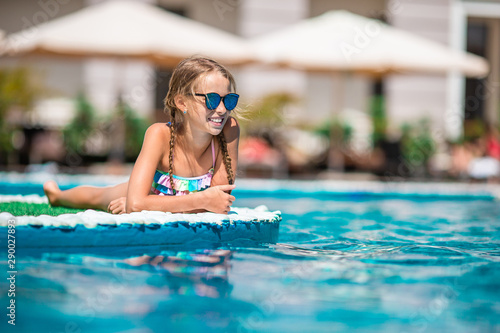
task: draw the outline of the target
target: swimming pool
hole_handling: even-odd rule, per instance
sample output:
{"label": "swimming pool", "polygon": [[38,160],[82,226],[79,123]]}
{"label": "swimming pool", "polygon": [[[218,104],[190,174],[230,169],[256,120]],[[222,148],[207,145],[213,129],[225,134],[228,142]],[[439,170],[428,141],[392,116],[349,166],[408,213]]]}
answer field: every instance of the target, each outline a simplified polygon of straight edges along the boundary
{"label": "swimming pool", "polygon": [[[341,331],[376,332],[500,332],[500,205],[486,191],[458,192],[445,185],[447,194],[424,186],[415,192],[420,185],[401,185],[379,191],[368,186],[369,191],[362,190],[354,184],[338,183],[320,183],[310,188],[302,182],[269,182],[266,188],[251,180],[235,191],[237,206],[254,207],[264,203],[272,210],[282,210],[282,218],[278,244],[226,244],[213,248],[132,248],[110,253],[82,253],[38,252],[17,258],[16,293],[16,332],[334,332]],[[0,301],[6,312],[8,282],[2,278]],[[1,259],[2,270],[8,271],[6,259]],[[1,328],[8,324],[4,314]],[[30,186],[23,185],[24,194]]]}

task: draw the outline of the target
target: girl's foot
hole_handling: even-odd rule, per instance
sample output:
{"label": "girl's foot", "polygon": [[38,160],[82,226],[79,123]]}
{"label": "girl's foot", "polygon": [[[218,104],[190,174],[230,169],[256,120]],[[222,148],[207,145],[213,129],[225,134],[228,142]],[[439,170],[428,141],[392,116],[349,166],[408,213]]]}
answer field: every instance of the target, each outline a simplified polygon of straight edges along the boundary
{"label": "girl's foot", "polygon": [[51,181],[47,181],[43,186],[43,189],[48,199],[51,206],[59,206],[59,202],[58,198],[61,191],[55,181],[49,180]]}

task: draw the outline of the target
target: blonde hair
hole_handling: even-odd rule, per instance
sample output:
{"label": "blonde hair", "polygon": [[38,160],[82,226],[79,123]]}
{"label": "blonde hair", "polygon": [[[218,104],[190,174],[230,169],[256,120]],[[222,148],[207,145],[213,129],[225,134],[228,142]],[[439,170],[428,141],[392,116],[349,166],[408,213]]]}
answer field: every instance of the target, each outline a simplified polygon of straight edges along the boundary
{"label": "blonde hair", "polygon": [[[170,116],[170,124],[171,132],[169,152],[169,171],[170,182],[174,196],[177,192],[174,188],[173,175],[173,153],[176,136],[184,121],[184,114],[177,106],[175,102],[175,97],[179,95],[186,96],[193,96],[195,87],[199,82],[209,74],[214,73],[219,73],[229,81],[230,87],[230,91],[236,91],[236,86],[235,81],[233,76],[225,67],[213,60],[208,58],[195,56],[185,59],[179,63],[173,72],[169,84],[169,90],[164,100],[164,112]],[[222,131],[217,136],[221,150],[229,184],[234,184],[234,174],[231,165],[231,159],[228,153],[226,140]]]}

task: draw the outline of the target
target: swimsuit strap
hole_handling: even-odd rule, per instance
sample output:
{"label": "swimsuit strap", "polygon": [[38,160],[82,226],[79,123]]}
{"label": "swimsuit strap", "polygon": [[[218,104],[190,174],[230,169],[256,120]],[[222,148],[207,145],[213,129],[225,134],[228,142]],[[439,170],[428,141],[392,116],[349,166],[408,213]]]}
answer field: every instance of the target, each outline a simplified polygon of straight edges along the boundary
{"label": "swimsuit strap", "polygon": [[214,143],[214,139],[213,137],[211,142],[212,154],[212,158],[213,162],[212,164],[212,168],[215,168],[215,152]]}

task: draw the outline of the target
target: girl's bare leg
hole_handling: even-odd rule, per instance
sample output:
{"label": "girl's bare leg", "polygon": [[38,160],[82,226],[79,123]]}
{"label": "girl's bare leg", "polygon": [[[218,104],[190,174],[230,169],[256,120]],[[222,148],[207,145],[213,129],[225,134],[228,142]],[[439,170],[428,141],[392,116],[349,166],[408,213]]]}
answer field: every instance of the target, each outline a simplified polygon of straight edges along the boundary
{"label": "girl's bare leg", "polygon": [[121,197],[126,197],[127,195],[128,182],[112,186],[105,187],[85,186],[79,186],[62,192],[55,181],[47,181],[43,187],[45,193],[49,201],[52,206],[63,206],[75,208],[90,209],[100,209],[106,211],[110,202]]}

